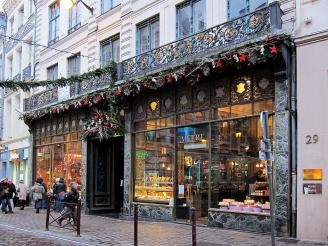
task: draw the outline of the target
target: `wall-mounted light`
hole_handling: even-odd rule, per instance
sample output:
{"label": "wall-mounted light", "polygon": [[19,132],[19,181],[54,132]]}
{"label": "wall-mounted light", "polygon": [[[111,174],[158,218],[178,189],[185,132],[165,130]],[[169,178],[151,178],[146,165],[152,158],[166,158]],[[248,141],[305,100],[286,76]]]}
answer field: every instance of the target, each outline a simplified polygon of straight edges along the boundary
{"label": "wall-mounted light", "polygon": [[235,133],[235,137],[237,138],[241,138],[242,134],[243,133],[239,131]]}

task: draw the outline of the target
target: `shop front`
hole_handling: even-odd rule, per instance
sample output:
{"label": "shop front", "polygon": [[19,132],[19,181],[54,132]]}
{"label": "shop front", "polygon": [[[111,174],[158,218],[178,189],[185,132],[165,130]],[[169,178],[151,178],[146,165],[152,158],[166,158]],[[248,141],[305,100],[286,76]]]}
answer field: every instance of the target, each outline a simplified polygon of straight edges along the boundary
{"label": "shop front", "polygon": [[64,178],[67,185],[74,181],[78,183],[79,191],[82,187],[82,144],[81,135],[83,114],[77,113],[71,113],[69,114],[61,114],[51,117],[38,120],[35,124],[33,129],[34,167],[34,179],[37,177],[42,177],[49,190],[52,190],[53,185],[56,178]]}
{"label": "shop front", "polygon": [[[191,86],[169,85],[156,91],[144,93],[132,99],[130,121],[126,121],[127,129],[131,128],[132,162],[130,174],[133,181],[131,189],[124,194],[129,196],[130,203],[138,203],[140,216],[164,220],[177,220],[188,221],[190,217],[190,207],[195,206],[198,223],[204,223],[213,226],[266,232],[270,231],[270,209],[268,180],[264,162],[259,159],[260,141],[262,136],[259,116],[261,111],[269,111],[270,134],[276,154],[287,146],[286,137],[281,138],[281,134],[287,134],[287,124],[283,127],[277,125],[277,121],[286,120],[285,115],[281,115],[281,103],[286,99],[287,91],[281,80],[277,80],[270,64],[253,68],[229,71],[224,75],[215,75]],[[277,158],[275,172],[275,193],[279,197],[281,191],[287,189],[286,177],[281,176],[287,173],[288,167],[285,159]],[[276,200],[276,209],[284,209],[281,213],[287,214],[287,200]],[[277,213],[278,223],[285,223]]]}

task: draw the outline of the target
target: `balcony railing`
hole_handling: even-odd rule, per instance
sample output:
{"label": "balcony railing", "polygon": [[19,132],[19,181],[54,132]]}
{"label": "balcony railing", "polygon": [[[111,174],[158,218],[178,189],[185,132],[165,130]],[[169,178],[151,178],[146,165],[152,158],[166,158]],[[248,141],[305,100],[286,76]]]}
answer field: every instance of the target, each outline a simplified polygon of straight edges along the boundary
{"label": "balcony railing", "polygon": [[[118,64],[118,69],[117,80],[126,79],[136,77],[148,72],[156,72],[164,69],[172,64],[177,65],[193,60],[194,58],[207,56],[215,53],[237,44],[250,40],[260,38],[268,34],[273,33],[282,28],[281,16],[282,12],[278,2],[274,2],[268,6],[255,11],[188,37],[168,44],[126,60]],[[95,90],[99,90],[108,86],[109,74],[106,74],[101,77],[92,78],[70,86],[70,95],[73,97],[85,94]],[[24,110],[29,111],[34,110],[53,103],[58,102],[58,89],[53,89],[33,96],[25,100]]]}
{"label": "balcony railing", "polygon": [[155,72],[161,69],[164,69],[172,64],[179,65],[179,63],[184,63],[193,59],[194,58],[220,51],[228,46],[236,44],[252,39],[257,38],[272,32],[277,29],[281,29],[281,10],[278,2],[274,2],[268,6],[237,18],[188,37],[168,44],[160,47],[126,60],[119,64],[118,72],[118,79],[120,80],[138,76],[148,72]]}
{"label": "balcony railing", "polygon": [[22,80],[24,81],[30,79],[32,77],[31,74],[31,65],[29,65],[23,69],[22,74],[23,74],[22,76]]}
{"label": "balcony railing", "polygon": [[58,88],[52,88],[52,89],[41,92],[30,97],[26,99],[24,99],[24,111],[30,111],[35,109],[40,108],[44,106],[49,105],[58,101]]}

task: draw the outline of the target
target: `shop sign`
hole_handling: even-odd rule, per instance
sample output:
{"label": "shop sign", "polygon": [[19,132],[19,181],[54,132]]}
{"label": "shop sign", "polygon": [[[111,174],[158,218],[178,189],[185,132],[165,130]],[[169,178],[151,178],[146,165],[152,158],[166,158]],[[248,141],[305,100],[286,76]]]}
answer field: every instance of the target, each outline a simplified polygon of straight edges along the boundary
{"label": "shop sign", "polygon": [[322,180],[322,169],[304,169],[303,172],[303,180]]}
{"label": "shop sign", "polygon": [[15,152],[11,152],[10,155],[10,159],[12,160],[19,159],[19,154]]}
{"label": "shop sign", "polygon": [[145,159],[151,156],[151,153],[147,151],[139,150],[137,151],[136,152],[136,159]]}
{"label": "shop sign", "polygon": [[183,144],[190,143],[197,143],[205,141],[207,141],[205,134],[192,134],[194,135],[178,136],[178,143],[185,143]]}
{"label": "shop sign", "polygon": [[322,184],[317,184],[311,183],[313,184],[307,183],[309,184],[303,184],[303,194],[322,194]]}

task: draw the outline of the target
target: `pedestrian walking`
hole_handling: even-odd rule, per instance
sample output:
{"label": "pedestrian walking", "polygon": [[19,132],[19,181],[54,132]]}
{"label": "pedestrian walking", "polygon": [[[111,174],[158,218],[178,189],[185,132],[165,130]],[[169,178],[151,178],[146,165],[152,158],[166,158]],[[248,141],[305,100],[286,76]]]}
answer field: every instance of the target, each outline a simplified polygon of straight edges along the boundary
{"label": "pedestrian walking", "polygon": [[27,196],[27,187],[24,183],[24,181],[22,178],[19,183],[18,188],[17,190],[20,203],[20,209],[23,210],[24,210],[25,205]]}
{"label": "pedestrian walking", "polygon": [[59,212],[63,210],[64,206],[64,205],[62,202],[64,201],[66,192],[66,186],[65,181],[63,178],[59,178],[57,182],[55,182],[53,190],[53,195],[55,199],[55,210]]}
{"label": "pedestrian walking", "polygon": [[61,212],[61,216],[58,221],[59,225],[61,226],[62,221],[65,219],[73,219],[74,225],[76,225],[76,220],[77,216],[76,212],[77,212],[75,207],[76,207],[79,197],[79,195],[77,189],[77,184],[76,182],[72,182],[70,186],[71,186],[71,190],[67,193],[65,194],[64,199],[64,208]]}
{"label": "pedestrian walking", "polygon": [[44,209],[48,208],[47,207],[47,193],[48,189],[47,191],[47,185],[43,182],[43,178],[42,180],[42,186],[43,186],[45,190],[45,194],[44,192],[42,200],[42,206],[40,206]]}
{"label": "pedestrian walking", "polygon": [[9,179],[8,182],[9,192],[8,196],[9,194],[9,201],[12,208],[12,211],[16,205],[15,199],[16,200],[17,200],[16,198],[18,197],[15,184]]}
{"label": "pedestrian walking", "polygon": [[[8,179],[3,179],[1,183],[1,192],[0,197],[1,195],[2,205],[1,209],[6,215],[9,211],[9,213],[13,213],[12,207],[10,203],[9,186]],[[8,206],[8,211],[7,209]]]}
{"label": "pedestrian walking", "polygon": [[42,184],[42,178],[38,177],[40,178],[37,178],[35,183],[33,187],[31,189],[33,199],[35,203],[36,213],[39,213],[39,209],[40,209],[42,205],[42,201],[43,195],[45,192],[45,190]]}

